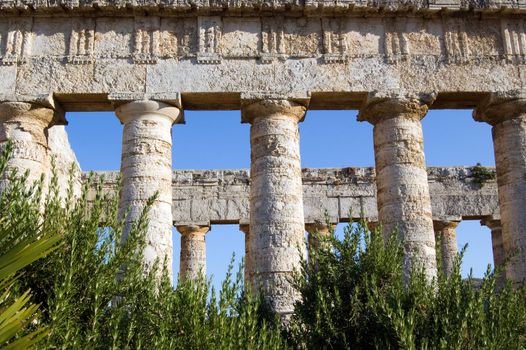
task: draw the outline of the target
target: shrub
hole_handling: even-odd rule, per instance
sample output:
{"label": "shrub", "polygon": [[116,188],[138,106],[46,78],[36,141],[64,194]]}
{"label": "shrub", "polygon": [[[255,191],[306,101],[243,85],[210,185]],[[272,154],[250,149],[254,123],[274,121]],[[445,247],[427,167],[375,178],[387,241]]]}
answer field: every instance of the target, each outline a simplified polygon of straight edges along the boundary
{"label": "shrub", "polygon": [[463,251],[457,259],[452,274],[446,278],[441,272],[435,281],[428,283],[422,271],[417,269],[412,271],[409,285],[405,286],[402,272],[403,260],[403,244],[395,238],[395,234],[385,245],[380,232],[370,232],[365,222],[346,227],[342,241],[333,236],[319,239],[326,241],[311,255],[310,260],[303,261],[301,270],[295,277],[294,284],[301,294],[301,299],[297,304],[288,336],[292,345],[297,348],[308,349],[524,349],[526,345],[526,324],[525,289],[514,290],[509,282],[499,293],[495,292],[496,275],[489,268],[479,288],[474,288],[471,277],[464,281],[459,273]]}
{"label": "shrub", "polygon": [[[51,231],[44,230],[37,220],[41,204],[42,180],[32,184],[27,183],[28,173],[19,175],[15,169],[8,169],[8,163],[9,155],[12,149],[11,144],[4,145],[0,159],[0,178],[2,182],[2,188],[0,194],[0,347],[7,349],[32,349],[36,343],[46,335],[47,329],[43,327],[32,327],[34,331],[24,334],[24,330],[28,329],[30,324],[36,320],[37,316],[38,305],[30,303],[30,289],[21,292],[16,290],[16,279],[20,277],[20,271],[25,267],[48,253],[57,246],[60,237]],[[26,223],[31,224],[33,229],[29,232],[25,231]]]}
{"label": "shrub", "polygon": [[[118,219],[118,200],[115,195],[103,193],[102,188],[98,186],[94,201],[88,200],[88,189],[91,185],[92,178],[85,183],[80,198],[74,199],[71,187],[66,198],[60,198],[55,175],[49,187],[51,193],[46,197],[44,206],[34,203],[33,194],[20,190],[12,191],[10,201],[2,202],[0,228],[21,239],[43,232],[54,232],[60,234],[62,245],[48,256],[29,266],[18,280],[18,290],[32,289],[34,301],[41,304],[41,313],[34,317],[33,326],[45,327],[50,331],[36,346],[42,349],[281,349],[286,347],[278,329],[262,317],[264,309],[259,299],[243,292],[242,272],[233,277],[231,267],[220,291],[216,293],[204,277],[196,281],[181,282],[174,288],[161,264],[145,272],[142,256],[149,205],[145,208],[140,219],[135,223],[125,244],[119,243],[125,221]],[[12,206],[9,216],[5,216],[5,206]]]}

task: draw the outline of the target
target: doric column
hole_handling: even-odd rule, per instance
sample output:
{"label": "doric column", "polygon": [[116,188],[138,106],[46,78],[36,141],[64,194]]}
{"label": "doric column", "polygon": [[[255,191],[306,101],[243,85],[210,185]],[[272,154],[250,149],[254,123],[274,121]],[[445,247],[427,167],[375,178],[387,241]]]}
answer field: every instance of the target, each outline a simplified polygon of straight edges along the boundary
{"label": "doric column", "polygon": [[460,222],[457,221],[433,221],[436,239],[440,241],[440,245],[442,261],[442,269],[445,275],[449,276],[452,272],[455,259],[458,253],[457,245],[456,232],[456,228]]}
{"label": "doric column", "polygon": [[435,244],[427,172],[424,154],[423,139],[421,120],[427,112],[431,98],[420,98],[370,95],[360,112],[358,117],[360,121],[366,120],[374,125],[374,146],[375,150],[378,217],[383,229],[386,239],[395,229],[404,241],[404,246],[406,258],[404,270],[407,278],[412,263],[417,263],[421,265],[429,279],[436,277],[436,259]]}
{"label": "doric column", "polygon": [[210,226],[186,225],[184,226],[176,226],[177,230],[181,233],[180,269],[180,277],[181,281],[188,279],[196,280],[201,272],[203,276],[206,274],[206,247],[205,234],[210,230]]}
{"label": "doric column", "polygon": [[274,310],[284,316],[293,312],[293,305],[297,295],[288,280],[293,269],[299,267],[301,259],[299,248],[303,246],[305,234],[303,205],[302,176],[300,159],[298,122],[304,118],[306,108],[300,104],[287,100],[268,100],[250,101],[242,106],[243,121],[251,123],[250,141],[251,145],[250,225],[249,246],[251,258],[251,281],[254,291],[261,291]]}
{"label": "doric column", "polygon": [[305,229],[308,234],[308,247],[309,253],[313,249],[318,248],[320,244],[320,240],[315,237],[316,233],[320,237],[329,237],[334,230],[337,224],[330,224],[319,222],[309,223],[305,224]]}
{"label": "doric column", "polygon": [[[59,195],[63,198],[65,198],[69,187],[72,186],[73,197],[77,197],[80,195],[82,187],[81,170],[75,154],[70,145],[65,126],[61,125],[56,125],[48,129],[48,140],[50,157],[53,157],[55,162],[55,172],[57,177],[59,189]],[[48,171],[52,170],[51,165]],[[70,180],[73,182],[70,185]]]}
{"label": "doric column", "polygon": [[251,266],[250,243],[250,228],[249,224],[240,224],[239,226],[239,230],[245,234],[245,249],[244,270],[245,281],[249,281],[250,276]]}
{"label": "doric column", "polygon": [[127,227],[123,235],[123,240],[127,237],[131,223],[138,219],[148,199],[157,193],[158,195],[149,212],[149,220],[146,236],[146,246],[144,254],[146,266],[150,266],[159,257],[161,268],[165,258],[170,275],[172,275],[172,230],[173,226],[172,213],[172,136],[171,132],[172,126],[178,119],[180,115],[180,109],[158,101],[143,100],[126,103],[116,109],[116,114],[124,125],[122,147],[121,171],[122,175],[121,212],[129,208],[129,212],[126,219]]}
{"label": "doric column", "polygon": [[492,94],[478,106],[473,115],[476,120],[487,122],[493,126],[492,130],[496,165],[498,192],[499,198],[500,214],[502,225],[502,237],[505,254],[512,257],[506,268],[506,277],[517,285],[526,278],[526,146],[526,96],[516,95]]}
{"label": "doric column", "polygon": [[[494,266],[496,268],[502,268],[504,265],[506,257],[505,252],[503,239],[502,234],[502,228],[501,221],[491,218],[486,218],[480,221],[481,225],[487,226],[491,231],[492,246]],[[506,277],[505,271],[503,271],[501,276],[499,280],[502,284]]]}
{"label": "doric column", "polygon": [[[47,172],[49,164],[48,128],[56,121],[54,109],[41,106],[36,104],[23,102],[6,102],[0,104],[0,149],[4,147],[9,139],[11,140],[13,148],[8,167],[18,169],[20,175],[29,170],[29,181],[34,181],[40,179],[41,175]],[[0,184],[0,190],[5,184],[5,178]]]}

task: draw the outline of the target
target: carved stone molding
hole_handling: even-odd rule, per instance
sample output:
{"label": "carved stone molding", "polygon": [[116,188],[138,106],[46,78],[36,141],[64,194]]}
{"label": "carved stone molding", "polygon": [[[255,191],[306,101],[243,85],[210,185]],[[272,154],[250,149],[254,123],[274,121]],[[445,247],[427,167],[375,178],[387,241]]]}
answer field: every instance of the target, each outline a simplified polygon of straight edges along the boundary
{"label": "carved stone molding", "polygon": [[[32,59],[55,59],[66,56],[68,62],[74,64],[87,64],[101,58],[129,58],[136,64],[154,64],[163,59],[182,59],[197,58],[197,64],[219,64],[226,59],[259,59],[262,64],[278,63],[289,59],[320,58],[326,64],[339,64],[362,58],[383,57],[389,65],[433,56],[437,63],[460,65],[479,62],[502,60],[505,64],[523,65],[526,59],[526,33],[523,19],[511,17],[491,18],[481,21],[470,18],[449,17],[422,19],[411,17],[373,17],[369,18],[339,17],[293,17],[280,15],[272,17],[198,16],[174,17],[162,16],[84,17],[59,17],[48,21],[41,17],[0,17],[0,63],[4,65],[20,64]],[[66,30],[63,35],[56,34]]]}

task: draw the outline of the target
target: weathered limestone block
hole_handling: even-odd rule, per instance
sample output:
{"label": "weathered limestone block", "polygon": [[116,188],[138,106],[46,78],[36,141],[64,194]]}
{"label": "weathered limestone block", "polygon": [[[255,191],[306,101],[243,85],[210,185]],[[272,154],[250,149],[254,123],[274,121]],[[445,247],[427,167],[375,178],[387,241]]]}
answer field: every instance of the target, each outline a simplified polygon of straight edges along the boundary
{"label": "weathered limestone block", "polygon": [[304,118],[305,106],[292,101],[267,99],[248,103],[242,107],[243,120],[251,123],[250,139],[251,143],[251,155],[250,222],[249,247],[254,270],[251,271],[250,280],[254,290],[261,291],[274,310],[284,316],[292,313],[297,293],[290,284],[288,279],[293,269],[299,267],[301,257],[298,248],[304,245],[305,228],[303,210],[301,164],[300,159],[298,122]]}
{"label": "weathered limestone block", "polygon": [[460,222],[452,221],[433,221],[436,238],[440,243],[442,266],[443,273],[448,277],[452,272],[455,259],[458,254],[457,242],[456,235],[456,228]]}
{"label": "weathered limestone block", "polygon": [[123,235],[123,240],[128,236],[131,222],[138,219],[147,202],[155,193],[159,194],[150,209],[148,226],[146,236],[146,248],[144,254],[146,267],[152,266],[156,259],[160,260],[161,267],[165,260],[170,275],[172,275],[172,194],[171,190],[172,176],[172,136],[171,132],[172,126],[180,118],[180,110],[165,103],[147,100],[126,103],[116,109],[117,116],[124,125],[123,133],[121,170],[122,176],[122,188],[120,206],[121,216],[129,209],[126,219],[127,226]]}
{"label": "weathered limestone block", "polygon": [[360,121],[367,120],[374,125],[374,139],[378,211],[378,217],[383,227],[384,237],[387,238],[395,229],[404,241],[404,248],[406,257],[405,266],[405,272],[407,277],[412,264],[418,264],[422,266],[429,279],[436,277],[436,257],[431,205],[423,145],[423,135],[420,121],[427,113],[429,101],[422,98],[370,95],[360,112],[358,117]]}
{"label": "weathered limestone block", "polygon": [[[11,140],[13,148],[11,157],[8,163],[9,168],[17,169],[20,175],[29,170],[29,175],[28,180],[32,182],[40,179],[42,175],[46,176],[49,165],[48,129],[53,123],[55,119],[55,111],[50,108],[40,106],[35,104],[22,102],[6,102],[0,104],[0,149],[4,148],[8,140]],[[0,189],[5,186],[5,178],[0,184]]]}
{"label": "weathered limestone block", "polygon": [[526,150],[526,97],[520,93],[512,93],[510,94],[492,94],[478,106],[473,115],[476,120],[490,123],[493,127],[492,131],[496,165],[498,190],[500,207],[500,214],[502,225],[502,238],[506,256],[514,256],[506,268],[506,277],[516,284],[521,283],[526,277]]}
{"label": "weathered limestone block", "polygon": [[188,279],[196,280],[201,273],[204,277],[206,274],[206,248],[205,235],[210,230],[209,226],[186,225],[184,226],[176,226],[177,230],[181,233],[180,269],[179,277],[181,281]]}
{"label": "weathered limestone block", "polygon": [[54,159],[55,169],[57,177],[59,189],[59,195],[63,198],[65,198],[71,185],[72,195],[77,198],[81,192],[82,183],[81,176],[81,169],[74,152],[71,147],[68,139],[68,135],[64,126],[60,125],[56,125],[48,129],[48,141],[51,158]]}

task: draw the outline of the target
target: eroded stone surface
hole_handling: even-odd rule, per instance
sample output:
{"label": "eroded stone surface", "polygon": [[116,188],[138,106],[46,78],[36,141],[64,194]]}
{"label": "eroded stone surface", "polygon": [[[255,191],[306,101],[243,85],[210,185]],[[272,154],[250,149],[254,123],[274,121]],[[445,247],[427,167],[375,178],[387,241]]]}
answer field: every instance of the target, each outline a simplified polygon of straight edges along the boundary
{"label": "eroded stone surface", "polygon": [[369,99],[359,113],[358,120],[366,120],[374,124],[374,139],[378,211],[378,218],[382,226],[385,240],[389,238],[393,231],[397,231],[404,242],[405,260],[405,273],[408,278],[411,266],[415,264],[422,267],[429,279],[436,277],[436,257],[431,205],[423,145],[423,135],[420,121],[427,112],[429,101],[423,98],[409,97],[371,95]]}
{"label": "eroded stone surface", "polygon": [[305,107],[289,100],[262,100],[249,103],[242,109],[243,119],[251,123],[250,140],[251,144],[250,197],[250,224],[249,247],[251,259],[250,280],[255,291],[261,292],[276,312],[283,316],[292,314],[297,293],[291,285],[289,279],[293,270],[299,268],[302,259],[298,249],[304,245],[304,224],[302,180],[300,155],[298,122],[304,117]]}
{"label": "eroded stone surface", "polygon": [[[226,8],[237,8],[236,1],[215,14],[203,10],[211,4],[186,9],[184,13],[172,14],[167,10],[175,4],[164,4],[162,12],[136,13],[128,9],[142,5],[130,3],[107,7],[99,2],[93,13],[85,12],[90,6],[72,6],[67,13],[56,14],[64,8],[39,4],[28,5],[25,1],[17,13],[4,12],[0,19],[0,68],[4,77],[0,85],[0,95],[11,101],[17,96],[25,96],[28,101],[35,95],[54,93],[66,110],[114,109],[108,96],[114,93],[143,93],[161,101],[161,94],[175,91],[182,92],[188,108],[240,108],[239,95],[246,92],[280,93],[286,95],[312,95],[311,108],[358,108],[367,92],[391,90],[407,91],[415,94],[434,91],[438,93],[436,107],[470,108],[483,98],[483,93],[521,89],[524,85],[525,42],[524,19],[511,5],[506,11],[487,14],[481,19],[475,12],[462,12],[461,17],[453,12],[432,13],[397,11],[396,16],[387,9],[396,2],[381,5],[377,2],[367,4],[368,13],[366,17],[353,13],[356,3],[349,7],[350,11],[334,17],[327,9],[341,6],[327,1],[314,12],[279,12],[272,4],[263,11],[256,10],[256,5],[230,12]],[[300,4],[299,8],[311,8],[310,4]],[[28,10],[33,7],[50,11]],[[468,5],[475,8],[482,3]]]}
{"label": "eroded stone surface", "polygon": [[493,94],[477,108],[473,116],[478,120],[489,122],[493,126],[492,130],[496,165],[500,210],[500,216],[502,224],[502,239],[506,256],[513,256],[506,268],[506,277],[518,285],[526,278],[526,214],[526,176],[526,100],[521,96]]}
{"label": "eroded stone surface", "polygon": [[502,269],[502,271],[500,271],[500,275],[497,280],[497,286],[501,288],[504,284],[506,277],[506,272],[504,268],[506,259],[506,254],[505,252],[502,234],[502,226],[501,221],[492,217],[488,217],[481,220],[481,225],[487,226],[491,230],[492,246],[493,257],[494,267]]}
{"label": "eroded stone surface", "polygon": [[81,177],[81,169],[74,152],[71,147],[65,127],[61,125],[57,125],[48,129],[48,139],[49,153],[54,161],[56,174],[59,188],[59,195],[65,199],[69,190],[71,190],[71,195],[74,197],[80,196],[81,191],[82,182]]}
{"label": "eroded stone surface", "polygon": [[150,198],[157,195],[149,210],[149,221],[146,234],[146,246],[144,254],[146,266],[151,266],[158,258],[160,264],[166,263],[170,278],[172,274],[172,199],[171,192],[172,170],[172,154],[171,150],[172,140],[171,132],[172,126],[178,119],[181,111],[177,108],[164,103],[153,101],[133,101],[120,106],[116,109],[116,113],[120,120],[124,124],[122,146],[121,172],[122,176],[122,188],[120,202],[120,215],[127,214],[125,221],[126,225],[123,235],[123,239],[127,238],[132,223],[138,219]]}
{"label": "eroded stone surface", "polygon": [[456,258],[458,254],[456,232],[456,228],[460,222],[452,221],[433,221],[436,238],[436,240],[440,242],[440,250],[442,262],[442,269],[445,275],[449,276],[453,270],[454,263]]}
{"label": "eroded stone surface", "polygon": [[198,279],[199,275],[206,276],[206,247],[205,236],[211,227],[206,226],[188,225],[179,225],[175,227],[181,234],[180,268],[180,272],[179,277],[181,281],[188,279]]}
{"label": "eroded stone surface", "polygon": [[[12,149],[11,156],[8,162],[8,167],[17,170],[19,174],[23,174],[28,170],[28,180],[31,184],[44,176],[44,186],[48,179],[49,159],[48,128],[52,125],[55,115],[54,110],[34,104],[19,102],[12,102],[10,103],[0,103],[0,145],[3,150],[9,140],[12,145]],[[3,179],[0,187],[5,186],[6,179]]]}
{"label": "eroded stone surface", "polygon": [[[174,225],[196,225],[248,223],[249,213],[249,195],[250,181],[249,170],[177,170],[173,172],[172,184],[173,214]],[[362,211],[368,222],[377,222],[375,173],[374,168],[344,168],[340,169],[303,169],[302,174],[304,211],[305,223],[312,224],[325,221],[327,213],[331,222],[343,222],[360,220]],[[470,220],[499,215],[497,188],[496,180],[490,180],[481,187],[476,183],[469,167],[431,167],[427,169],[434,221],[458,221],[464,219]],[[107,191],[114,191],[117,184],[118,172],[101,171],[94,174],[104,176],[103,188]],[[489,172],[494,172],[495,168],[486,168]],[[87,179],[88,173],[83,173],[83,177]]]}

